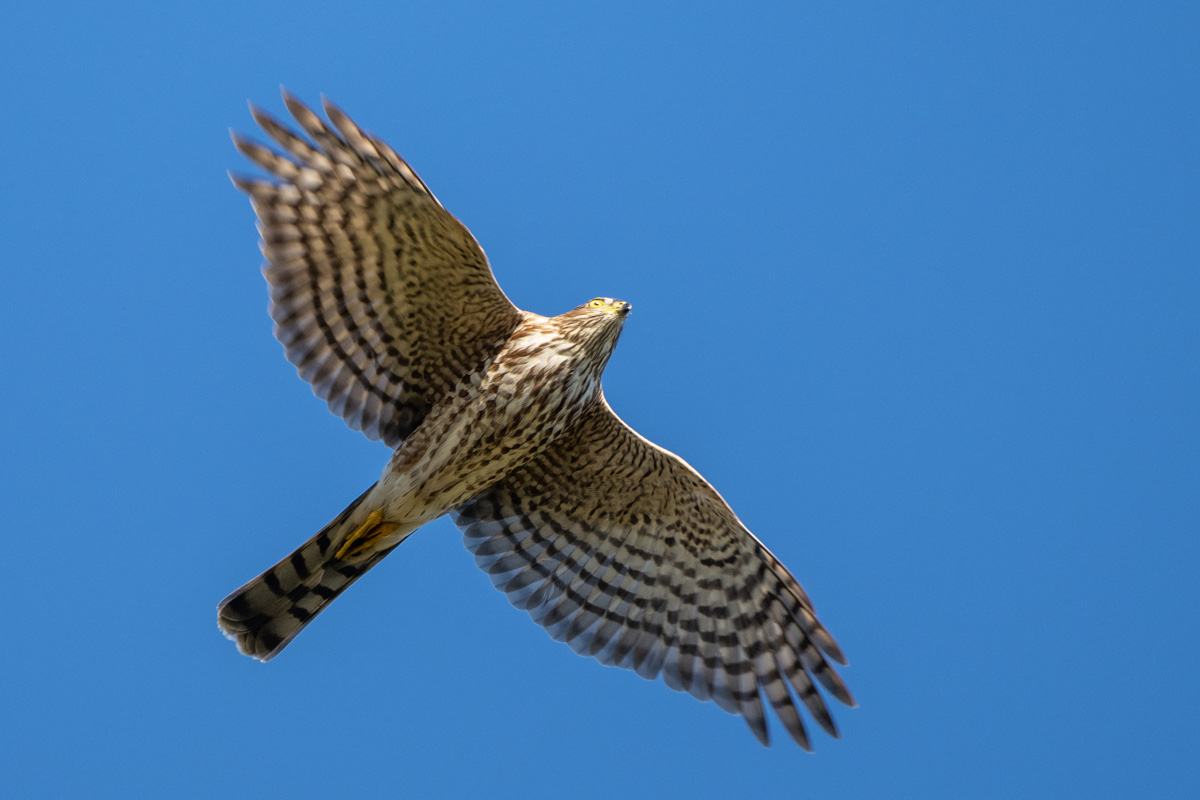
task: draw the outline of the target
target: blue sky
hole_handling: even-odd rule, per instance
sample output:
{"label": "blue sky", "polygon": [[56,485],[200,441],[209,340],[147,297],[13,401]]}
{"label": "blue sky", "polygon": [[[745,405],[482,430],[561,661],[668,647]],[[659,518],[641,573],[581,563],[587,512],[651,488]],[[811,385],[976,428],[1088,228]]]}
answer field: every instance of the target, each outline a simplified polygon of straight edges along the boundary
{"label": "blue sky", "polygon": [[[1200,791],[1197,661],[1200,544],[1200,5],[1181,3],[783,4],[312,4],[306,2],[13,6],[5,15],[0,324],[4,338],[0,473],[9,565],[0,676],[0,794],[8,796],[427,796],[1186,797]],[[388,454],[332,417],[297,377],[271,335],[251,209],[224,174],[243,167],[226,128],[251,129],[247,98],[280,113],[279,83],[315,103],[322,91],[401,152],[486,248],[502,287],[519,306],[553,315],[596,295],[620,296],[636,306],[604,381],[610,401],[630,424],[697,466],[802,582],[852,663],[843,673],[862,707],[836,710],[843,740],[815,735],[816,754],[799,752],[775,726],[775,747],[763,750],[739,720],[664,687],[573,655],[492,590],[446,519],[429,525],[356,586],[271,664],[241,658],[215,628],[215,603],[313,533],[377,477]]]}

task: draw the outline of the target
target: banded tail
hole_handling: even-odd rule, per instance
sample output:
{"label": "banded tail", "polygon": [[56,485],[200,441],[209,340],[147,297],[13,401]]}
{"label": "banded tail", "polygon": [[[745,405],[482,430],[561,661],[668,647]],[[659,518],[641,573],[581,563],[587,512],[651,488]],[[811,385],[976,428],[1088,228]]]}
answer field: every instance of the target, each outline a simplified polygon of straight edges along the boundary
{"label": "banded tail", "polygon": [[340,559],[336,555],[347,535],[351,516],[371,491],[372,486],[318,533],[283,560],[224,599],[218,606],[218,624],[223,633],[236,643],[240,652],[262,661],[272,659],[313,619],[350,585],[393,550],[399,543]]}

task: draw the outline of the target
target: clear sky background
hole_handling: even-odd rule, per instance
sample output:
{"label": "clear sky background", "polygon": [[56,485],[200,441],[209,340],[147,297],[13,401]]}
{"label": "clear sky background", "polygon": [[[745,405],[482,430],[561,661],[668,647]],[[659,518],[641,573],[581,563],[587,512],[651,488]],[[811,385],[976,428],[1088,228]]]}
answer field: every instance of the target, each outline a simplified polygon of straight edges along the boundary
{"label": "clear sky background", "polygon": [[[833,798],[1195,797],[1200,790],[1200,623],[1200,4],[1006,1],[978,3],[392,3],[14,4],[4,14],[0,249],[3,406],[0,434],[6,599],[0,667],[0,796],[792,797]],[[519,306],[552,315],[599,294],[629,299],[636,308],[604,380],[611,403],[641,433],[689,459],[799,578],[852,662],[844,674],[862,707],[836,710],[843,740],[814,735],[816,754],[800,752],[775,725],[775,746],[762,749],[740,720],[665,687],[573,655],[509,605],[476,568],[448,519],[422,529],[267,666],[240,656],[215,628],[215,603],[312,534],[378,476],[388,453],[345,428],[296,376],[271,334],[251,209],[224,172],[243,168],[226,128],[251,129],[247,98],[280,113],[279,83],[315,103],[322,91],[399,150],[486,248],[502,287]]]}

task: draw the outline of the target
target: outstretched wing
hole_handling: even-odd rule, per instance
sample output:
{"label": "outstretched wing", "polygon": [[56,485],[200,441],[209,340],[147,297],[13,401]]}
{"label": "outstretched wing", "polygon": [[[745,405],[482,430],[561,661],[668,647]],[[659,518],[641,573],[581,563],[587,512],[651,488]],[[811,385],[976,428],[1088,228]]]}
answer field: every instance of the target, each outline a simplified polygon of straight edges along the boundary
{"label": "outstretched wing", "polygon": [[846,663],[834,640],[818,621],[807,595],[786,568],[746,529],[715,490],[682,459],[644,439],[623,423],[601,397],[577,427],[549,449],[458,509],[454,516],[477,563],[516,607],[523,608],[556,639],[606,664],[634,670],[649,680],[661,675],[668,686],[742,715],[761,742],[769,743],[760,689],[795,741],[810,750],[808,738],[792,697],[792,691],[824,729],[836,737],[836,728],[813,679],[840,701],[853,705],[851,696],[826,659]]}
{"label": "outstretched wing", "polygon": [[253,118],[284,152],[279,153],[234,133],[234,144],[243,155],[278,178],[274,181],[234,177],[234,183],[249,195],[258,217],[276,334],[299,373],[349,426],[394,448],[419,424],[437,398],[492,359],[521,320],[521,312],[502,294],[483,252],[468,230],[443,208],[412,169],[385,143],[360,129],[332,103],[324,103],[332,127],[285,90],[286,107],[315,145],[252,105]]}

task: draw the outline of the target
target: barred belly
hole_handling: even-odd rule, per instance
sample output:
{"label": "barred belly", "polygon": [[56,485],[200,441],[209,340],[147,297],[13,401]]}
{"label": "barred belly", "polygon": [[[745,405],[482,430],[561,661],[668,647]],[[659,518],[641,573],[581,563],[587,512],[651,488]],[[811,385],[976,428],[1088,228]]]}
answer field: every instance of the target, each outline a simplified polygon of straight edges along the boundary
{"label": "barred belly", "polygon": [[600,375],[552,322],[538,316],[521,327],[486,370],[471,375],[429,411],[429,415],[396,452],[385,469],[376,493],[385,497],[386,517],[419,525],[450,512],[542,452],[578,420],[599,395]]}

